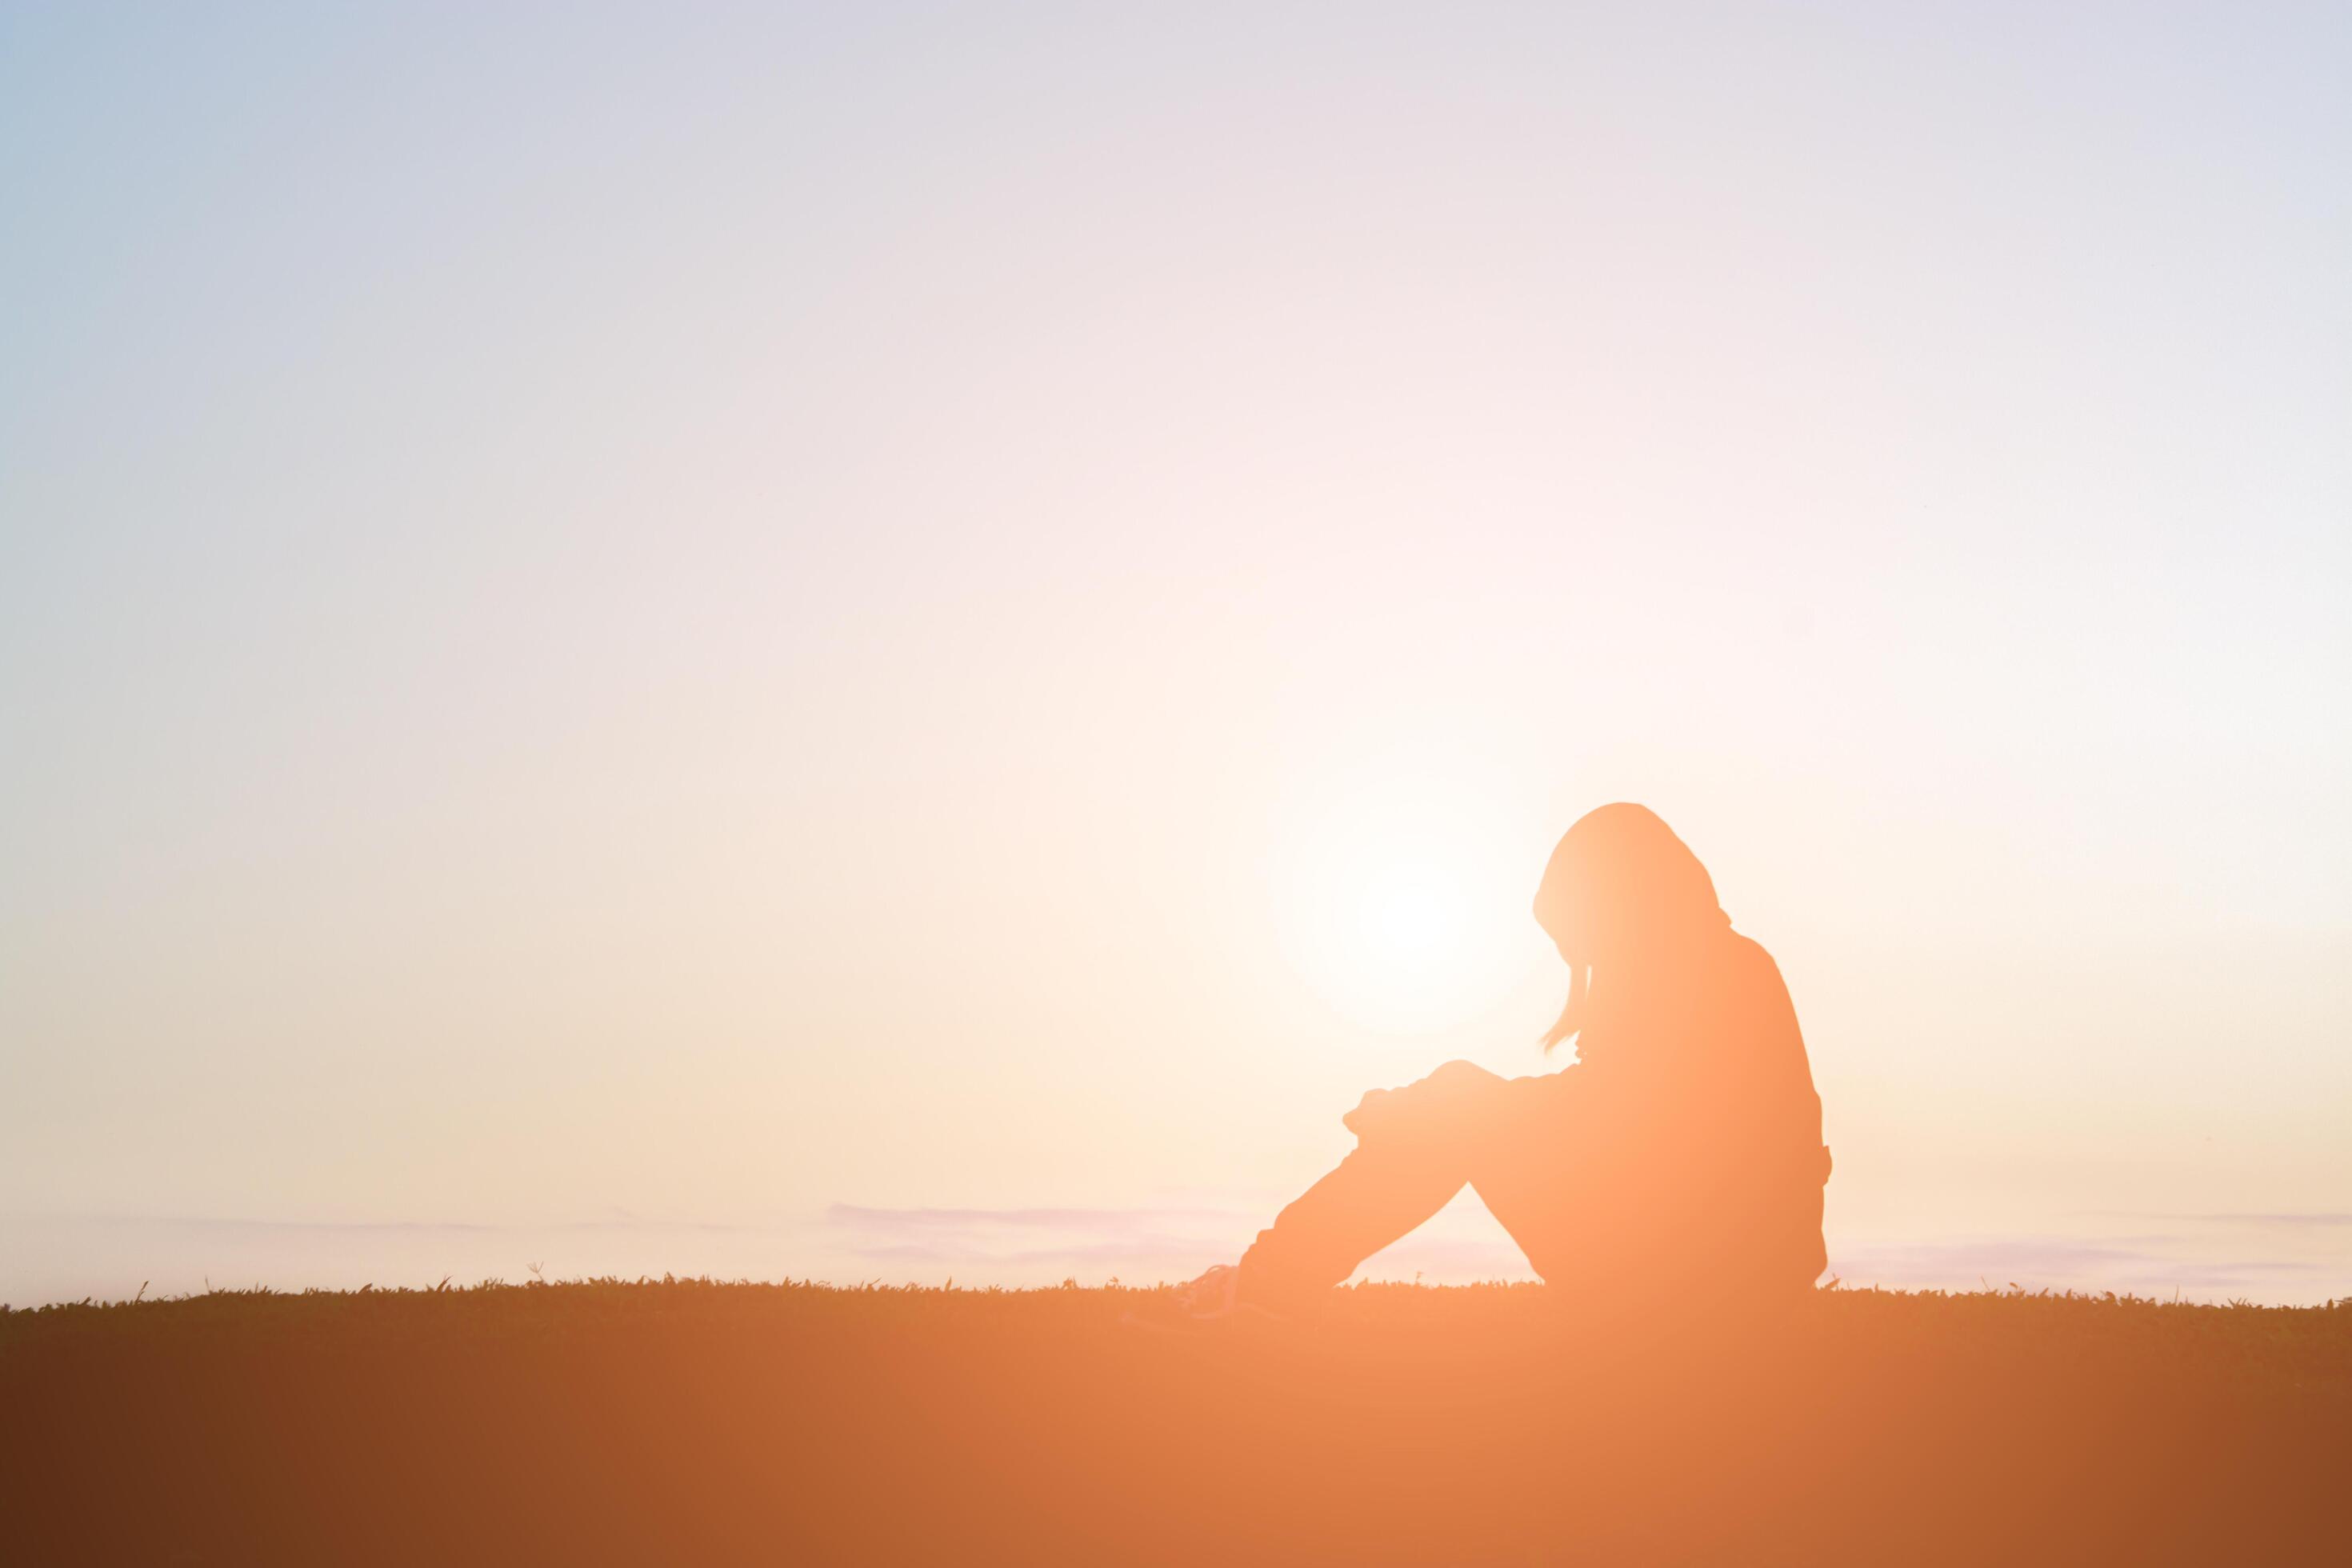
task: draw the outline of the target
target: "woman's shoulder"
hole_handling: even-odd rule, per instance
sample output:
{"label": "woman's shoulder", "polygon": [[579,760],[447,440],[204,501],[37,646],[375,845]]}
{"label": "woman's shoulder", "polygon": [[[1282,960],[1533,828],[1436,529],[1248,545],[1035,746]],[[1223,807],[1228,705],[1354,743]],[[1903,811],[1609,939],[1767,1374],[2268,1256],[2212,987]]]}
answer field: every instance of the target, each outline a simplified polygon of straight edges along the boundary
{"label": "woman's shoulder", "polygon": [[1777,979],[1780,973],[1777,963],[1768,950],[1755,939],[1735,930],[1727,930],[1724,934],[1726,946],[1730,955],[1728,962],[1731,965],[1756,973],[1769,974]]}
{"label": "woman's shoulder", "polygon": [[1782,973],[1774,957],[1760,942],[1740,932],[1727,932],[1726,951],[1721,972],[1741,994],[1769,994],[1786,999],[1789,992]]}

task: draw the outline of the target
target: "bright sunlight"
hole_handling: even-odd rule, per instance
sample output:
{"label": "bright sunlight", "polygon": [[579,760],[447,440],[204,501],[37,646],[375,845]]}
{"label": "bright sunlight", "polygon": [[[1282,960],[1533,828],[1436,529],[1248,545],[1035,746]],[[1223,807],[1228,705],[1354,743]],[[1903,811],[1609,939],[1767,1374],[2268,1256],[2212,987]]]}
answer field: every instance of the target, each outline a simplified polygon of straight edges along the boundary
{"label": "bright sunlight", "polygon": [[1505,795],[1480,781],[1416,769],[1363,769],[1352,782],[1304,807],[1273,872],[1276,911],[1286,952],[1299,973],[1329,1006],[1353,1023],[1384,1033],[1430,1033],[1459,1025],[1500,1002],[1547,950],[1528,916],[1531,856]]}

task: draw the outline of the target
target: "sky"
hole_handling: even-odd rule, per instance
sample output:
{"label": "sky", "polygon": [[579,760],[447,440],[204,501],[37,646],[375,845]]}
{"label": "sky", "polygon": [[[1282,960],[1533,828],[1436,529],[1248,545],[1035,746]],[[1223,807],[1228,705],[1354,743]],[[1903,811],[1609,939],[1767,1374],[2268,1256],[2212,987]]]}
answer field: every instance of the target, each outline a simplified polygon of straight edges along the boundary
{"label": "sky", "polygon": [[[1825,1106],[1831,1267],[1853,1284],[2052,1286],[2308,1302],[2352,1292],[2352,13],[2327,5],[0,6],[0,1299],[614,1272],[996,1283],[1179,1278],[1234,1256],[1276,1208],[1348,1150],[1340,1112],[1451,1058],[1533,1073],[1565,976],[1526,911],[1550,843],[1584,809],[1638,799],[1673,823],[1790,980]],[[1507,1238],[1466,1202],[1367,1267],[1378,1278],[1523,1275]]]}

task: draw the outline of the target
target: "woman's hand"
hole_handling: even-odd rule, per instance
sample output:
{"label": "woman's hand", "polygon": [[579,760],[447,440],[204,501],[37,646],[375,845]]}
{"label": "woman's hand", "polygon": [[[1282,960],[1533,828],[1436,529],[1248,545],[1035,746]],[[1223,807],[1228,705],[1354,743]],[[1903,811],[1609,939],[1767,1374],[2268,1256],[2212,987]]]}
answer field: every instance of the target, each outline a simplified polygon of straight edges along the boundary
{"label": "woman's hand", "polygon": [[1393,1090],[1375,1089],[1365,1094],[1355,1110],[1342,1116],[1343,1124],[1360,1138],[1384,1120],[1391,1108],[1389,1103],[1394,1094]]}

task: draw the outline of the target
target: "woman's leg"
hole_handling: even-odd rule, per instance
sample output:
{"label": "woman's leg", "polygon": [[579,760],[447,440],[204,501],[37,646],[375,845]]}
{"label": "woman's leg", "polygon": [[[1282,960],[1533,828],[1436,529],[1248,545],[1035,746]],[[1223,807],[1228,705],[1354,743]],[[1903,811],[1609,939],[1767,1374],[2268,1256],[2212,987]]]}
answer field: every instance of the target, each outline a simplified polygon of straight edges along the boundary
{"label": "woman's leg", "polygon": [[1345,1121],[1359,1136],[1359,1148],[1283,1211],[1241,1259],[1243,1299],[1272,1302],[1311,1297],[1344,1281],[1362,1261],[1430,1218],[1491,1162],[1491,1142],[1509,1119],[1508,1082],[1470,1063],[1456,1061],[1402,1090],[1373,1090]]}

